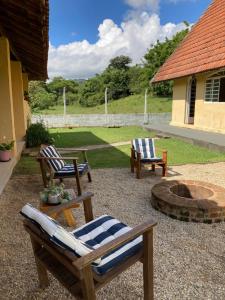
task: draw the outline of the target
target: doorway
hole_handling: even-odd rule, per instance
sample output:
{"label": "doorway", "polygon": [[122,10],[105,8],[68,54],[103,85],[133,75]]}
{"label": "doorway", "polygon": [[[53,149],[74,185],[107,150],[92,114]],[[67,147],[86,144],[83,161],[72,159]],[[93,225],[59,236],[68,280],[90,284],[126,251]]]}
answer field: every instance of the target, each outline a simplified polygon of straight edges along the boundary
{"label": "doorway", "polygon": [[186,124],[194,124],[195,109],[196,95],[196,87],[197,83],[196,78],[192,77],[189,81],[187,93],[186,108]]}

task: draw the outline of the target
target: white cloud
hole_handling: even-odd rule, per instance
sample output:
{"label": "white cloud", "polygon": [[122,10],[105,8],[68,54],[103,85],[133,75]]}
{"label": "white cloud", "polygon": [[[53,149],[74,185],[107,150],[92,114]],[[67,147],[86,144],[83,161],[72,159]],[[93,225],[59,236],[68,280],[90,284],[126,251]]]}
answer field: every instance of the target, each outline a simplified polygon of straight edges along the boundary
{"label": "white cloud", "polygon": [[[87,78],[103,71],[108,64],[110,59],[119,55],[128,55],[133,59],[133,63],[139,63],[149,47],[158,40],[162,41],[167,37],[171,37],[177,32],[184,28],[184,24],[178,24],[168,23],[164,25],[160,25],[160,17],[156,14],[152,14],[145,12],[140,13],[140,14],[128,19],[119,25],[115,24],[111,19],[106,19],[99,25],[98,32],[98,39],[95,44],[91,44],[86,40],[74,42],[56,47],[50,44],[48,70],[50,78],[57,76],[62,76],[66,78]],[[135,2],[144,3],[153,1],[135,0],[126,0],[131,3]]]}
{"label": "white cloud", "polygon": [[140,9],[156,11],[157,10],[159,6],[159,2],[161,2],[158,0],[125,0],[125,4],[126,3],[134,9]]}

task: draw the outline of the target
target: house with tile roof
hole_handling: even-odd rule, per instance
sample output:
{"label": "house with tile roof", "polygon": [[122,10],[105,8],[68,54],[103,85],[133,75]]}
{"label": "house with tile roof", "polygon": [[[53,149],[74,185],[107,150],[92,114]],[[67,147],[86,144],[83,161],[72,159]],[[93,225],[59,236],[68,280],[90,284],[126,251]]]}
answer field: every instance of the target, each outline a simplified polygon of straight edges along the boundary
{"label": "house with tile roof", "polygon": [[193,128],[225,133],[225,0],[214,0],[200,19],[175,51],[158,71],[153,78],[152,83],[162,82],[168,80],[174,80],[173,96],[172,115],[171,125]]}

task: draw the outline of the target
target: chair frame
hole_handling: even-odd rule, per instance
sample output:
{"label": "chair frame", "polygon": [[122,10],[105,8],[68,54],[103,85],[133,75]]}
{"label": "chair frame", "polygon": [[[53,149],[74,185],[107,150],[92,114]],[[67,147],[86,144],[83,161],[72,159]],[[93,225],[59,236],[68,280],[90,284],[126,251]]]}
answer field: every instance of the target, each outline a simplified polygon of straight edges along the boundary
{"label": "chair frame", "polygon": [[[78,169],[78,157],[69,157],[65,156],[57,157],[45,157],[41,155],[40,151],[36,159],[39,162],[43,181],[44,187],[48,187],[50,182],[54,179],[59,179],[62,183],[64,178],[71,178],[75,177],[77,188],[78,195],[82,195],[82,190],[80,177],[81,177],[87,173],[88,181],[92,183],[92,179],[91,175],[90,170],[87,170],[84,174],[80,175]],[[48,161],[52,159],[59,160],[72,161],[73,165],[74,165],[75,175],[67,175],[61,176],[56,174],[56,173],[49,164]],[[86,150],[87,152],[87,149],[75,148],[58,148],[54,147],[58,152],[62,151],[65,153],[69,153],[73,152],[77,153],[81,152],[83,157],[83,161],[84,163],[88,163],[87,155]],[[47,147],[47,145],[42,145],[40,149],[40,150],[44,147]],[[47,173],[49,173],[49,176],[47,176]]]}
{"label": "chair frame", "polygon": [[144,165],[151,165],[152,169],[152,171],[155,171],[155,167],[158,166],[162,167],[162,176],[165,177],[167,176],[167,150],[159,149],[160,148],[155,148],[155,151],[162,151],[162,161],[158,162],[141,162],[141,153],[135,150],[133,144],[131,140],[131,152],[130,163],[131,171],[133,174],[136,168],[136,176],[139,180],[141,178],[141,174],[142,168]]}
{"label": "chair frame", "polygon": [[[150,220],[137,226],[121,236],[86,255],[79,258],[69,251],[58,246],[51,241],[48,236],[29,220],[25,219],[23,222],[25,230],[29,233],[33,249],[40,286],[42,289],[49,285],[47,270],[51,272],[59,281],[64,287],[68,289],[73,296],[77,296],[87,300],[96,300],[96,291],[129,267],[138,261],[143,263],[144,300],[153,300],[153,227],[157,224]],[[99,275],[94,272],[91,265],[95,260],[127,242],[141,235],[143,235],[143,246],[137,254],[127,259],[118,266],[109,271],[103,275]],[[72,201],[79,203],[83,203],[85,219],[88,222],[93,220],[93,215],[91,199],[93,193],[85,193]],[[52,208],[51,215],[58,214],[61,210],[66,208],[70,204],[66,203]]]}

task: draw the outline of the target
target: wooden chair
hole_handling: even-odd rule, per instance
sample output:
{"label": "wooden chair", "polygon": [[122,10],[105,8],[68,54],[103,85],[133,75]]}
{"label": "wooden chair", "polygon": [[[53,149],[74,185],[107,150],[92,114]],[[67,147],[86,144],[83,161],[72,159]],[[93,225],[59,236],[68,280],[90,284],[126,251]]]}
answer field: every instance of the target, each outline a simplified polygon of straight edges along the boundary
{"label": "wooden chair", "polygon": [[[62,182],[64,178],[75,178],[77,187],[78,195],[81,195],[82,191],[80,178],[87,173],[88,181],[90,182],[92,181],[89,164],[87,158],[86,149],[62,148],[57,148],[57,149],[53,146],[46,145],[42,145],[39,152],[37,159],[40,165],[41,172],[44,186],[47,187],[53,179],[58,179]],[[68,152],[66,153],[77,152],[75,153],[81,152],[83,157],[83,162],[78,165],[78,157],[70,157],[66,156],[62,157],[59,151]],[[65,162],[69,160],[72,161],[72,165]]]}
{"label": "wooden chair", "polygon": [[[49,285],[47,270],[51,272],[59,281],[63,286],[69,290],[72,295],[80,297],[83,299],[92,300],[96,299],[96,291],[121,273],[135,263],[139,261],[143,263],[144,300],[153,300],[153,228],[156,224],[150,220],[131,229],[124,224],[113,218],[108,216],[102,216],[94,220],[92,211],[91,198],[93,194],[89,193],[85,193],[74,200],[78,203],[83,203],[84,208],[85,220],[89,223],[77,229],[72,233],[82,239],[81,235],[86,233],[88,229],[90,235],[91,226],[100,222],[101,218],[111,218],[113,224],[117,221],[117,225],[126,227],[127,231],[123,230],[124,233],[110,241],[105,243],[103,242],[99,246],[82,256],[78,257],[75,253],[70,251],[67,247],[63,247],[61,241],[60,245],[54,242],[54,237],[51,237],[46,233],[34,222],[30,219],[24,218],[24,228],[30,234],[37,270],[40,285],[43,289]],[[125,253],[123,258],[116,263],[114,267],[111,266],[103,275],[96,271],[96,266],[98,259],[102,263],[107,254],[111,256],[120,251],[121,247],[128,247],[129,243],[134,243],[137,239],[139,242],[135,253],[129,255]],[[52,208],[51,215],[58,214],[60,210],[65,209],[68,203]],[[93,245],[93,240],[88,241]]]}
{"label": "wooden chair", "polygon": [[[141,177],[141,172],[142,168],[146,165],[151,165],[153,171],[155,171],[155,167],[158,166],[162,167],[162,175],[163,177],[167,176],[167,151],[165,150],[161,150],[162,152],[162,157],[157,157],[156,154],[156,150],[154,144],[154,139],[152,138],[142,138],[144,139],[138,138],[140,139],[136,139],[132,140],[131,145],[131,157],[130,159],[131,171],[133,174],[136,168],[136,176],[139,180]],[[159,150],[161,149],[156,149]]]}

